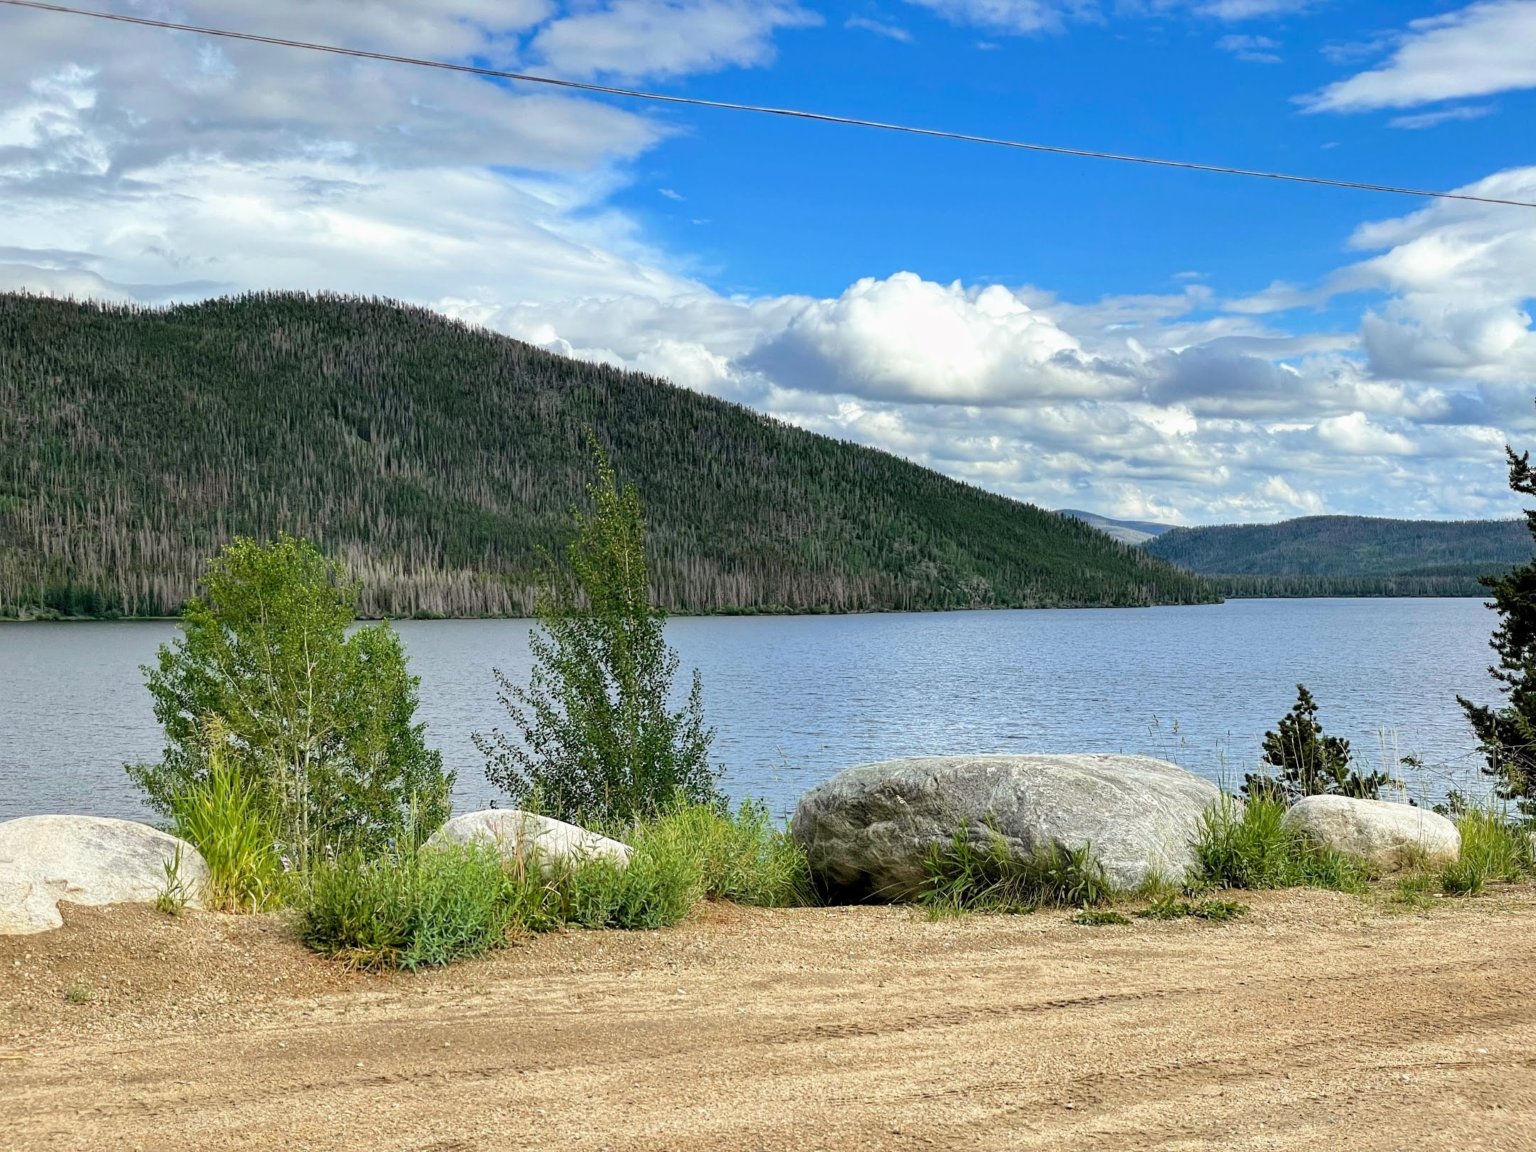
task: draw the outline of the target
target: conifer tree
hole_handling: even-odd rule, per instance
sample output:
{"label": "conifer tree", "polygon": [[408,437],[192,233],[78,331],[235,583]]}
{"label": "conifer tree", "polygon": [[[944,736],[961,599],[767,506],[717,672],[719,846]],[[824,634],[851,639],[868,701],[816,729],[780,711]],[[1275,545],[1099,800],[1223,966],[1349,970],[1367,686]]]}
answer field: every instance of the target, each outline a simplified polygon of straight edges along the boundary
{"label": "conifer tree", "polygon": [[1276,730],[1266,732],[1262,747],[1264,764],[1275,770],[1274,774],[1256,773],[1246,775],[1242,791],[1251,798],[1266,797],[1292,802],[1308,795],[1331,794],[1360,798],[1378,798],[1381,787],[1391,783],[1391,777],[1382,771],[1362,773],[1351,766],[1352,756],[1349,741],[1325,733],[1317,719],[1318,706],[1306,686],[1297,684],[1298,697],[1290,712],[1280,720]]}
{"label": "conifer tree", "polygon": [[[1482,583],[1493,591],[1493,608],[1501,618],[1489,644],[1499,655],[1499,664],[1488,669],[1507,699],[1501,708],[1480,705],[1458,696],[1487,761],[1483,771],[1496,779],[1496,795],[1516,801],[1522,812],[1536,816],[1536,560],[1530,561],[1501,577],[1485,577]],[[1506,446],[1510,488],[1519,495],[1536,495],[1536,472],[1531,466],[1528,452],[1517,455]],[[1532,537],[1536,541],[1536,511],[1527,509],[1524,514]]]}

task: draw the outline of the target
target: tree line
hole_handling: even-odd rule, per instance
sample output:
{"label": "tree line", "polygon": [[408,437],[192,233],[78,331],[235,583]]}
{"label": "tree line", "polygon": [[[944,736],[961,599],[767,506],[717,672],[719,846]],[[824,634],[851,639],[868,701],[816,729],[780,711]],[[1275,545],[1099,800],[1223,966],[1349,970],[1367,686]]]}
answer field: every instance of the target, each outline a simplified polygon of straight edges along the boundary
{"label": "tree line", "polygon": [[570,359],[418,309],[383,300],[276,293],[153,309],[0,294],[0,615],[159,616],[175,614],[194,592],[205,559],[238,535],[269,540],[284,532],[314,541],[357,581],[364,617],[531,615],[541,558],[559,555],[588,469],[584,429],[592,429],[623,480],[635,482],[651,517],[652,595],[671,612],[858,611],[1211,602],[1209,583],[1064,517],[955,481],[888,454],[797,429],[750,410],[649,377]]}

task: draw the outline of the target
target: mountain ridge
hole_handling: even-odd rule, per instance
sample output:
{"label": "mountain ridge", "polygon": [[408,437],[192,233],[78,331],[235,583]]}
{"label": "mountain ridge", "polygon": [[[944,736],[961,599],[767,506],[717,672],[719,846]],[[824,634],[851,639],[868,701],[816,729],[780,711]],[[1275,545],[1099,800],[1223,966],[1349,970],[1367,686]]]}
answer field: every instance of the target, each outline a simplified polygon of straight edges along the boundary
{"label": "mountain ridge", "polygon": [[14,294],[0,295],[0,614],[171,615],[194,589],[203,560],[233,535],[305,534],[343,561],[360,582],[364,615],[528,615],[542,556],[559,556],[591,469],[584,438],[590,428],[646,503],[657,602],[676,612],[853,611],[1203,603],[1217,598],[1208,583],[1062,516],[954,480],[887,453],[814,434],[743,407],[642,375],[571,359],[413,307],[377,299],[264,292],[161,308],[93,304]]}

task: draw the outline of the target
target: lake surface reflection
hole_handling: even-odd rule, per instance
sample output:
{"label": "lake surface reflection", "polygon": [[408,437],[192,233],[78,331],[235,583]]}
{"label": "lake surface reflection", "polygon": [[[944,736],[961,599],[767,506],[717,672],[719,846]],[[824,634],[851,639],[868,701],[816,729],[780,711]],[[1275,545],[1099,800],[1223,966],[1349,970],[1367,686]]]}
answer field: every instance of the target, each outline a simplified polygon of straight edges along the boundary
{"label": "lake surface reflection", "polygon": [[[1474,744],[1453,697],[1493,700],[1488,639],[1497,617],[1473,599],[1238,600],[1223,605],[1128,610],[1026,611],[812,617],[689,618],[670,621],[667,631],[686,668],[699,667],[726,787],[735,797],[760,796],[785,813],[804,790],[850,764],[906,755],[978,752],[1106,751],[1157,754],[1214,778],[1238,779],[1255,765],[1262,733],[1289,709],[1300,681],[1317,697],[1326,730],[1350,738],[1359,757],[1373,763],[1413,752],[1432,767],[1431,775],[1407,779],[1411,793],[1438,796],[1450,780],[1480,791]],[[145,812],[122,770],[124,761],[157,758],[162,744],[139,669],[176,630],[170,622],[0,625],[0,818],[66,811],[141,818]],[[484,806],[494,797],[469,736],[504,723],[491,673],[493,666],[524,682],[529,672],[528,621],[410,621],[397,624],[422,683],[420,717],[458,779],[455,801],[460,810]]]}

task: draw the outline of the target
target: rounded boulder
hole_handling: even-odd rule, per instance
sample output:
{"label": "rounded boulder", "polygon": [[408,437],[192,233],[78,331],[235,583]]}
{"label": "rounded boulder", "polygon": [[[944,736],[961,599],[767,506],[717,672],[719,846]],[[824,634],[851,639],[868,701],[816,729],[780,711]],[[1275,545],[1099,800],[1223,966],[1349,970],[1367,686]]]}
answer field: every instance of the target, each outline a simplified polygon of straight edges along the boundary
{"label": "rounded boulder", "polygon": [[605,858],[626,866],[633,850],[630,846],[575,825],[516,809],[488,809],[460,815],[449,820],[428,839],[426,847],[454,844],[491,844],[505,860],[537,858],[541,872],[548,874],[558,862]]}
{"label": "rounded boulder", "polygon": [[1460,856],[1460,834],[1453,821],[1428,809],[1388,801],[1360,799],[1334,795],[1316,795],[1302,798],[1285,813],[1283,825],[1306,835],[1312,842],[1366,862],[1381,872],[1394,872],[1418,863],[1435,864],[1454,862]]}
{"label": "rounded boulder", "polygon": [[63,926],[59,902],[86,905],[154,902],[171,885],[171,870],[187,905],[198,906],[208,877],[207,863],[191,844],[139,822],[90,816],[43,815],[18,818],[0,824],[0,935],[34,934]]}
{"label": "rounded boulder", "polygon": [[1219,800],[1216,785],[1171,763],[1146,757],[1117,755],[977,755],[902,759],[849,768],[806,793],[799,802],[792,829],[821,885],[845,898],[914,899],[922,893],[930,849],[948,845],[961,830],[980,844],[996,833],[1021,860],[1056,845],[1077,850],[1086,845],[1114,887],[1129,890],[1156,876],[1178,881],[1196,864],[1192,847],[1202,813]]}

